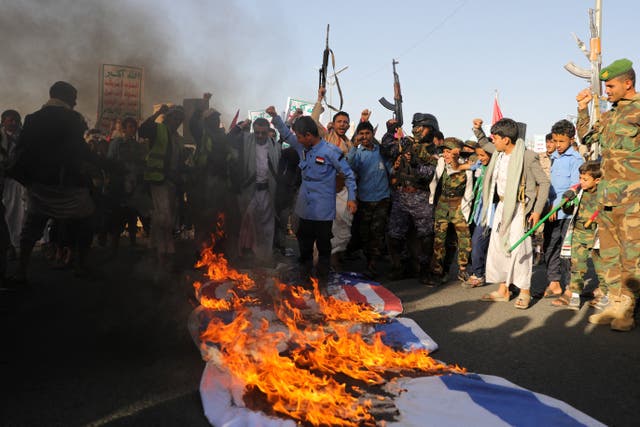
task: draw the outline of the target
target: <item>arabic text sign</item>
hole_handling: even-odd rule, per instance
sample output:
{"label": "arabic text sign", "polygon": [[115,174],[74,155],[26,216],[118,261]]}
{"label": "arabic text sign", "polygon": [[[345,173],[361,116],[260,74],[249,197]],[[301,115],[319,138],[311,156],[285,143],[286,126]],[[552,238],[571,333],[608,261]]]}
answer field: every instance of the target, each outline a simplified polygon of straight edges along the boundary
{"label": "arabic text sign", "polygon": [[101,68],[100,83],[100,93],[98,111],[98,120],[97,127],[104,131],[109,131],[115,119],[122,119],[126,117],[133,117],[139,121],[141,117],[143,81],[143,69],[138,67],[123,66],[119,65],[103,64]]}
{"label": "arabic text sign", "polygon": [[287,102],[286,115],[285,121],[288,122],[297,109],[301,109],[303,111],[303,115],[307,116],[311,115],[313,108],[315,104],[312,102],[302,100],[294,99],[289,97]]}

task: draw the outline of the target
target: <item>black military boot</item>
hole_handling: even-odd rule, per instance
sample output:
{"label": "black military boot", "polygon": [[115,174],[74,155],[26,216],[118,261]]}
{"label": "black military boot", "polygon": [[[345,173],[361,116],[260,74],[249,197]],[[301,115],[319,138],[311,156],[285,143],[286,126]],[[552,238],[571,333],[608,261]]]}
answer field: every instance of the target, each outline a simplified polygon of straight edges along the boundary
{"label": "black military boot", "polygon": [[401,255],[404,243],[402,239],[388,238],[388,246],[389,256],[391,264],[391,270],[388,276],[388,279],[394,281],[403,279],[405,275],[404,270],[402,264]]}
{"label": "black military boot", "polygon": [[420,258],[422,261],[420,265],[420,272],[419,279],[421,283],[426,285],[435,286],[440,285],[435,283],[434,284],[433,276],[431,273],[431,269],[430,262],[433,256],[433,251],[434,239],[433,235],[429,235],[420,239]]}
{"label": "black military boot", "polygon": [[432,280],[431,269],[429,265],[424,263],[420,265],[419,280],[421,284],[432,286]]}

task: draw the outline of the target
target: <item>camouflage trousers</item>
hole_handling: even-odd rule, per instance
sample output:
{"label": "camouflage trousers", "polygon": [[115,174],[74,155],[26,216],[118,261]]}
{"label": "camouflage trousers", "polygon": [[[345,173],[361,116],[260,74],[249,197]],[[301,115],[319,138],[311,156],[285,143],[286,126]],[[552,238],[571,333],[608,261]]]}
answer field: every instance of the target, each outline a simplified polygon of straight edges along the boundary
{"label": "camouflage trousers", "polygon": [[405,239],[412,223],[416,231],[417,236],[421,239],[425,237],[433,235],[434,229],[432,207],[429,203],[429,192],[425,190],[418,190],[411,193],[394,190],[392,194],[392,205],[389,217],[388,233],[391,238],[398,239]]}
{"label": "camouflage trousers", "polygon": [[360,221],[358,230],[364,253],[368,261],[375,260],[379,258],[381,254],[381,249],[384,244],[385,232],[389,215],[390,199],[386,198],[380,201],[372,202],[358,201],[358,210],[360,213]]}
{"label": "camouflage trousers", "polygon": [[604,281],[610,292],[616,295],[623,293],[640,298],[640,203],[635,202],[630,204],[601,208],[598,218],[599,229],[601,262]]}
{"label": "camouflage trousers", "polygon": [[[432,206],[429,202],[429,192],[425,190],[420,190],[413,192],[403,192],[395,189],[392,195],[392,203],[388,226],[388,235],[391,240],[403,241],[407,240],[409,252],[411,253],[413,245],[417,245],[415,252],[413,252],[415,256],[414,260],[421,265],[429,266],[430,259],[432,255],[433,223],[433,213]],[[415,235],[409,236],[408,235],[412,225],[415,230]]]}
{"label": "camouflage trousers", "polygon": [[588,270],[588,261],[591,257],[599,283],[599,287],[603,294],[607,294],[608,290],[603,274],[599,249],[593,249],[594,233],[594,229],[586,229],[578,223],[574,227],[571,242],[571,268],[569,289],[573,292],[580,293],[583,291],[585,283],[584,278]]}
{"label": "camouflage trousers", "polygon": [[469,257],[471,250],[471,238],[468,224],[463,215],[460,208],[461,202],[461,198],[449,198],[441,197],[436,206],[435,211],[435,228],[434,251],[431,268],[434,274],[443,274],[443,261],[445,257],[446,249],[446,240],[448,225],[451,223],[454,227],[457,235],[458,245],[458,265],[461,269],[465,269],[469,261]]}

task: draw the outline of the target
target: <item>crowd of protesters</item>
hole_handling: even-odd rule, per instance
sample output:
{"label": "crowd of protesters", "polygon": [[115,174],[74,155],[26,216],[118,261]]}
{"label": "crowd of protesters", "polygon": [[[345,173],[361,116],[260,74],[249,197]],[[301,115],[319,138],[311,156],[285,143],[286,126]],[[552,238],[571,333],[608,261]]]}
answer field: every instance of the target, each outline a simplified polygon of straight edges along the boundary
{"label": "crowd of protesters", "polygon": [[[387,257],[390,264],[389,281],[415,277],[426,286],[441,286],[455,279],[468,289],[497,283],[498,288],[481,296],[485,302],[514,301],[515,308],[526,309],[531,305],[531,279],[534,262],[544,263],[548,285],[542,297],[553,299],[552,305],[577,310],[586,299],[597,312],[588,321],[622,331],[633,329],[635,301],[638,297],[638,214],[637,193],[640,103],[635,88],[635,74],[629,60],[619,60],[601,73],[612,107],[592,128],[588,122],[589,91],[578,94],[579,127],[565,119],[556,122],[547,136],[546,152],[538,154],[526,149],[518,122],[504,117],[491,125],[488,138],[481,119],[471,121],[476,140],[463,141],[453,136],[445,136],[434,113],[414,113],[409,136],[395,119],[386,122],[386,131],[378,141],[368,110],[363,111],[351,139],[347,136],[351,121],[348,113],[339,110],[325,127],[320,121],[324,87],[309,118],[299,111],[283,120],[272,106],[265,109],[270,119],[246,120],[223,129],[217,109],[198,107],[186,123],[183,107],[164,105],[140,124],[132,117],[122,117],[109,135],[87,128],[83,117],[73,110],[78,93],[70,83],[58,82],[50,88],[50,99],[21,123],[21,115],[12,109],[2,113],[2,213],[5,221],[0,221],[0,273],[7,287],[26,284],[30,257],[36,243],[44,239],[47,256],[56,268],[71,267],[79,277],[88,274],[87,255],[93,242],[108,247],[115,258],[124,231],[133,247],[140,232],[149,234],[149,245],[155,252],[158,269],[174,270],[176,231],[188,226],[193,228],[194,252],[211,243],[211,234],[222,228],[215,245],[231,259],[248,257],[257,265],[274,267],[274,254],[294,255],[287,239],[296,234],[301,277],[325,283],[331,270],[340,271],[346,258],[364,257],[363,275],[381,280],[380,263]],[[186,150],[179,128],[187,125],[195,143],[194,151]],[[593,262],[598,284],[585,289],[588,262]],[[18,258],[16,273],[7,279],[7,259]],[[208,106],[211,94],[205,94],[202,106]]]}

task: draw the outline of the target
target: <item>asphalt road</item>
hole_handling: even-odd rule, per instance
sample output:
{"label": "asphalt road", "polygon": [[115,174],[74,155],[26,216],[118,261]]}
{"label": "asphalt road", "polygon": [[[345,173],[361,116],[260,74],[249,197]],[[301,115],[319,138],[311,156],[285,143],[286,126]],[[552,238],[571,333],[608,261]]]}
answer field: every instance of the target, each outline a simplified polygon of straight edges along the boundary
{"label": "asphalt road", "polygon": [[[0,426],[207,426],[197,389],[204,364],[187,331],[187,318],[193,307],[188,303],[192,291],[189,271],[158,281],[152,280],[154,270],[143,251],[128,248],[124,242],[117,260],[102,263],[97,280],[76,279],[72,272],[50,270],[40,254],[34,256],[31,290],[19,293],[0,293],[0,375],[2,391],[0,402]],[[463,289],[457,281],[435,289],[419,285],[414,279],[385,284],[402,299],[406,315],[413,318],[441,346],[433,357],[466,367],[470,371],[501,376],[523,387],[561,399],[608,425],[636,426],[640,401],[640,328],[625,334],[613,332],[606,327],[589,325],[586,320],[592,309],[585,306],[578,312],[551,307],[548,300],[538,300],[528,311],[516,310],[512,303],[490,303],[479,301],[480,295],[494,287]],[[188,268],[190,251],[185,243],[181,251],[181,264]],[[541,272],[537,270],[533,280],[537,287],[545,287]],[[92,257],[96,262],[105,257],[105,251],[97,248]],[[353,262],[346,267],[357,268],[360,262]]]}

